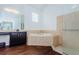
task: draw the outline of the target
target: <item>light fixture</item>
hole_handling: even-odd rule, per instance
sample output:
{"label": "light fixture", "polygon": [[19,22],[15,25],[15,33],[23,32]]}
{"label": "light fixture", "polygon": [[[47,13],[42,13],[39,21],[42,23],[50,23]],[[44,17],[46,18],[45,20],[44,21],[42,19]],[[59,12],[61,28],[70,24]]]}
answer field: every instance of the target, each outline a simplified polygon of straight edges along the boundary
{"label": "light fixture", "polygon": [[4,11],[11,12],[12,13],[19,14],[19,11],[15,10],[16,9],[4,8]]}

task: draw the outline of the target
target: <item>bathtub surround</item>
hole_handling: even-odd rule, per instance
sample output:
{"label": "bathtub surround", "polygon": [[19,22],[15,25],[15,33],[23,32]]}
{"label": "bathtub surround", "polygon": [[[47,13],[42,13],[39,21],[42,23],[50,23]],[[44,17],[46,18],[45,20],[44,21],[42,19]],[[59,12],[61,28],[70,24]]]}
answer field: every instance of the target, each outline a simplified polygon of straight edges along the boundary
{"label": "bathtub surround", "polygon": [[30,30],[32,31],[28,31],[27,34],[28,35],[27,38],[28,36],[27,45],[38,46],[52,46],[53,33],[52,35],[53,32],[48,30],[47,30]]}

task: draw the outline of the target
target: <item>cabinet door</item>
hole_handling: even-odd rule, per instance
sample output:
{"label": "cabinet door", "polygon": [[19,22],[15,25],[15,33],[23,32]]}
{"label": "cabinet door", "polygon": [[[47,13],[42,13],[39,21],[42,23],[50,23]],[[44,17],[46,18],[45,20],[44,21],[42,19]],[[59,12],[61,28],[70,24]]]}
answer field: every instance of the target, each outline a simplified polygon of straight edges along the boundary
{"label": "cabinet door", "polygon": [[12,32],[10,35],[10,46],[20,45],[21,44],[25,44],[26,42],[26,32]]}
{"label": "cabinet door", "polygon": [[18,34],[19,44],[25,44],[26,42],[26,32],[19,32]]}
{"label": "cabinet door", "polygon": [[18,44],[18,33],[16,32],[12,32],[10,35],[10,46],[13,46]]}

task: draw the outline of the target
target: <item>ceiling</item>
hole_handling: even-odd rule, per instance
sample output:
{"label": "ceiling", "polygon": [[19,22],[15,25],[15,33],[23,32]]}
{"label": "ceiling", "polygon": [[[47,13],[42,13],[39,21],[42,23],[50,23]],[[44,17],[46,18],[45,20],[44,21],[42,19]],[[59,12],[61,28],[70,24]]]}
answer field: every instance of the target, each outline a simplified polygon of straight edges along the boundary
{"label": "ceiling", "polygon": [[63,11],[64,13],[74,11],[79,10],[79,5],[75,4],[77,5],[73,4],[18,4],[20,5],[14,4],[11,5],[7,4],[0,4],[0,8],[9,7],[14,7],[19,10],[23,10],[24,5],[26,9],[28,7],[26,6],[37,9],[38,12],[39,10],[42,11],[47,11],[51,13],[54,13],[60,11],[60,12]]}
{"label": "ceiling", "polygon": [[29,4],[31,5],[27,5],[29,6],[36,9],[42,11],[40,12],[45,11],[43,12],[48,11],[50,13],[60,13],[58,14],[62,13],[62,14],[71,12],[79,10],[79,4]]}
{"label": "ceiling", "polygon": [[69,8],[67,9],[73,8],[77,8],[75,7],[79,8],[79,5],[77,4],[31,4],[27,6],[31,6],[33,8],[40,9],[44,9],[48,7],[55,9],[56,8]]}
{"label": "ceiling", "polygon": [[45,4],[30,4],[27,6],[31,6],[33,8],[39,9],[43,9],[47,7],[49,5]]}

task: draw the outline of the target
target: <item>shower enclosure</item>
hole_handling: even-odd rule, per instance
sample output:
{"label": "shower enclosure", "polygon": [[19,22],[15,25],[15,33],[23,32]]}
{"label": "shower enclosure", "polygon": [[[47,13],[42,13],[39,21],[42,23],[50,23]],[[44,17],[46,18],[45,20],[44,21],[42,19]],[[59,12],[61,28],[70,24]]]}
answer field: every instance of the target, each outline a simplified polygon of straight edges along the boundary
{"label": "shower enclosure", "polygon": [[60,16],[60,19],[57,19],[60,21],[58,25],[58,29],[62,34],[63,40],[63,44],[62,48],[61,48],[63,53],[66,54],[75,55],[79,55],[79,11],[75,12],[74,12]]}

